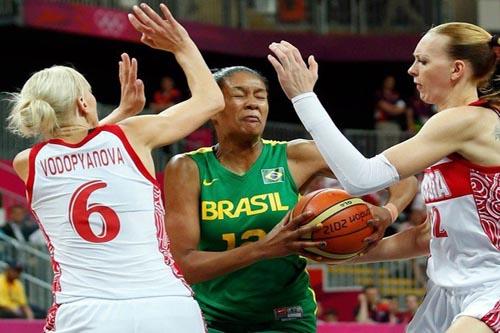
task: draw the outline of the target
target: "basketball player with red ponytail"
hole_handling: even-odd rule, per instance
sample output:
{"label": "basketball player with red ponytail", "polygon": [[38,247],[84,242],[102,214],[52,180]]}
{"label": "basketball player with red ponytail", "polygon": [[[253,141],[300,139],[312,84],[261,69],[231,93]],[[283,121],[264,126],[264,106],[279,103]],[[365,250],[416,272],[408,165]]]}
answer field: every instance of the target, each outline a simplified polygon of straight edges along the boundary
{"label": "basketball player with red ponytail", "polygon": [[[336,127],[312,90],[317,79],[318,65],[311,55],[306,65],[297,49],[288,42],[274,43],[269,46],[275,56],[268,56],[278,75],[282,88],[291,100],[301,120],[314,139],[319,149],[342,184],[351,193],[362,194],[385,187],[401,179],[425,170],[422,189],[428,212],[428,223],[382,240],[371,252],[355,261],[363,262],[401,259],[430,254],[427,272],[430,278],[426,298],[408,328],[408,332],[487,333],[500,332],[500,89],[494,74],[498,69],[499,35],[493,35],[473,24],[454,22],[433,27],[420,40],[414,51],[415,61],[408,70],[424,102],[436,105],[438,111],[413,138],[389,148],[381,154],[369,159],[361,155]],[[484,90],[480,99],[477,90]]]}

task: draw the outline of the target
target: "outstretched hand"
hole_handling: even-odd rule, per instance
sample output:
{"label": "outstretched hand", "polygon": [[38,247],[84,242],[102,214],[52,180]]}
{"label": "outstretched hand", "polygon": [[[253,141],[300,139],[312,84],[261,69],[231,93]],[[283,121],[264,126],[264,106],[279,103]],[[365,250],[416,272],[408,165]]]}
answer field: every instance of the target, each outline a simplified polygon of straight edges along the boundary
{"label": "outstretched hand", "polygon": [[187,31],[174,18],[166,5],[160,3],[160,9],[164,17],[164,19],[146,4],[141,4],[140,7],[136,6],[133,6],[133,14],[128,14],[129,21],[138,32],[142,33],[141,42],[155,49],[160,49],[174,53],[175,53],[190,41]]}
{"label": "outstretched hand", "polygon": [[268,55],[268,59],[276,71],[281,87],[289,99],[306,92],[312,92],[315,84],[318,78],[318,64],[312,55],[308,57],[308,64],[305,63],[298,49],[287,41],[282,41],[279,43],[273,43],[269,45],[269,49],[273,52],[274,55]]}
{"label": "outstretched hand", "polygon": [[311,218],[313,214],[310,212],[305,212],[294,218],[290,218],[290,211],[266,236],[262,241],[260,241],[265,254],[264,258],[270,258],[286,256],[294,253],[298,253],[305,248],[310,247],[319,247],[324,246],[324,241],[310,241],[302,239],[302,237],[313,232],[315,230],[321,228],[321,224],[313,225],[302,225]]}
{"label": "outstretched hand", "polygon": [[137,60],[132,57],[132,61],[126,52],[121,55],[121,60],[119,63],[119,77],[121,88],[121,95],[119,108],[125,117],[133,116],[142,111],[145,105],[146,98],[145,97],[143,81],[137,78],[137,68],[138,70]]}

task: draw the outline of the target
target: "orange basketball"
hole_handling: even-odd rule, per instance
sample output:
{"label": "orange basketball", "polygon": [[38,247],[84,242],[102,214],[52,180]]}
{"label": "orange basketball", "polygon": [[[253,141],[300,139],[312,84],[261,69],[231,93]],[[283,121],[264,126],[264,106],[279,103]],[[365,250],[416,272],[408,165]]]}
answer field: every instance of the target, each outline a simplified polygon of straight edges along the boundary
{"label": "orange basketball", "polygon": [[307,248],[306,251],[326,258],[340,260],[352,258],[365,249],[367,244],[362,241],[373,233],[373,228],[366,223],[373,217],[366,203],[359,198],[353,197],[343,190],[335,189],[322,189],[310,193],[302,197],[292,211],[292,217],[297,216],[305,211],[312,211],[313,215],[306,224],[314,225],[322,222],[322,228],[304,237],[309,240],[318,241],[324,240],[327,245],[323,248]]}

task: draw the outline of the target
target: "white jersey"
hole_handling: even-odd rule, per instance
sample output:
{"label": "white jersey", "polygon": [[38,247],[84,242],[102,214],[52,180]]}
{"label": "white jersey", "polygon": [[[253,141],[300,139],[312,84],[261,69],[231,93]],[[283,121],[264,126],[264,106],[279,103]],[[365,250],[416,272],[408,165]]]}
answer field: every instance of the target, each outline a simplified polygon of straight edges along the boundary
{"label": "white jersey", "polygon": [[169,251],[169,242],[164,229],[163,219],[164,213],[160,189],[156,180],[150,175],[118,125],[98,127],[78,144],[68,144],[56,138],[32,147],[29,159],[28,195],[32,209],[46,238],[55,276],[53,286],[56,304],[60,304],[87,298],[116,299],[129,299],[156,296],[192,296],[191,291],[176,268]]}
{"label": "white jersey", "polygon": [[488,281],[500,281],[500,167],[484,167],[476,165],[455,154],[440,161],[426,170],[422,185],[421,192],[426,204],[431,223],[430,257],[428,263],[427,274],[436,285],[444,287],[465,287],[476,286]]}

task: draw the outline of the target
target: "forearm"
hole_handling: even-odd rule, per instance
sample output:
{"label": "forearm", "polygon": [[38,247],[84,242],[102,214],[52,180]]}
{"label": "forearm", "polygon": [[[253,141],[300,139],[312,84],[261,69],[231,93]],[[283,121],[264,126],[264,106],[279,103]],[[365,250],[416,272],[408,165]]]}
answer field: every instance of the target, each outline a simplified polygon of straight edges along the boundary
{"label": "forearm", "polygon": [[115,124],[129,117],[129,114],[123,110],[118,107],[117,107],[108,115],[104,118],[99,121],[99,126],[101,126],[111,124]]}
{"label": "forearm", "polygon": [[398,213],[403,211],[411,202],[415,196],[417,192],[418,188],[418,182],[415,176],[411,176],[400,181],[389,188],[389,197],[388,202],[394,205],[397,209]]}
{"label": "forearm", "polygon": [[203,282],[232,272],[250,265],[264,258],[264,253],[259,248],[257,244],[253,242],[246,245],[230,250],[219,252],[200,251],[194,250],[191,251],[178,261],[185,278],[188,283],[193,284]]}
{"label": "forearm", "polygon": [[191,94],[190,100],[197,100],[203,106],[199,109],[208,110],[213,114],[217,113],[209,105],[220,105],[223,100],[222,94],[199,50],[191,39],[190,39],[184,43],[180,51],[174,53],[176,60],[183,70],[186,77]]}
{"label": "forearm", "polygon": [[314,93],[306,93],[295,97],[292,100],[295,109],[299,117],[306,128],[312,136],[318,148],[325,160],[345,189],[353,195],[360,195],[376,191],[385,188],[390,185],[399,180],[399,176],[396,170],[382,154],[370,159],[365,158],[345,137],[334,124]]}
{"label": "forearm", "polygon": [[429,255],[428,241],[428,237],[422,233],[427,232],[427,228],[421,229],[424,227],[417,226],[403,231],[391,236],[382,239],[375,247],[365,254],[357,257],[348,262],[356,264],[400,260]]}

